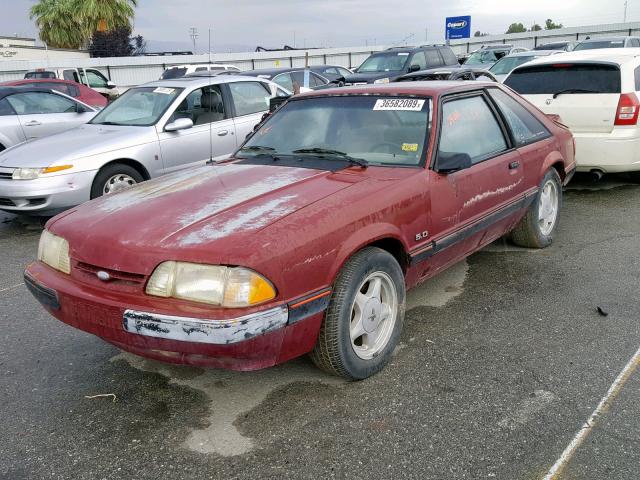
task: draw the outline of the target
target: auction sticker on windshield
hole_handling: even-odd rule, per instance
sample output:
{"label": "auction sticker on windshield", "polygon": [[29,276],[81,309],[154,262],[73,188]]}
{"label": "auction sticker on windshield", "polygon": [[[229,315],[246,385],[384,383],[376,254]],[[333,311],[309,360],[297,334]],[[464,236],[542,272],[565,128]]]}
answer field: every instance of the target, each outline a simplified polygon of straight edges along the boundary
{"label": "auction sticker on windshield", "polygon": [[162,87],[158,87],[153,90],[154,93],[168,94],[167,95],[174,93],[174,89],[172,88]]}
{"label": "auction sticker on windshield", "polygon": [[373,108],[374,111],[387,111],[391,110],[396,111],[421,111],[426,100],[410,99],[378,99]]}

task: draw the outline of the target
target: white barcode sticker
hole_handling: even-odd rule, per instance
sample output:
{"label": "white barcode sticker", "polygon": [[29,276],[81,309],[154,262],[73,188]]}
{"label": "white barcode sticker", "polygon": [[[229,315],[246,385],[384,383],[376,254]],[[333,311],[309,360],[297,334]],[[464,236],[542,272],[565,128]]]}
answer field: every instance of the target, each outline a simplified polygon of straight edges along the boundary
{"label": "white barcode sticker", "polygon": [[426,100],[412,99],[378,99],[375,104],[373,108],[374,111],[421,111]]}
{"label": "white barcode sticker", "polygon": [[163,87],[158,87],[153,90],[154,93],[166,94],[168,95],[173,93],[175,89],[171,88]]}

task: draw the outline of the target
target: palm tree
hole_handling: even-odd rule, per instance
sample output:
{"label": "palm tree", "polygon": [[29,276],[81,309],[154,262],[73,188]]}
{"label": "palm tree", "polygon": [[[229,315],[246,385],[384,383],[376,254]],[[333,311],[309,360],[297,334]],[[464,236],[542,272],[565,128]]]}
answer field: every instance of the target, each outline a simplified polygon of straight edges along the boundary
{"label": "palm tree", "polygon": [[41,40],[51,47],[56,48],[67,48],[76,49],[81,47],[85,40],[82,27],[75,18],[72,0],[41,0],[31,8],[30,15],[35,21],[40,33]]}
{"label": "palm tree", "polygon": [[30,15],[40,30],[40,38],[51,47],[58,48],[81,48],[88,44],[95,32],[107,32],[119,27],[125,26],[130,27],[139,0],[40,0],[31,8]]}

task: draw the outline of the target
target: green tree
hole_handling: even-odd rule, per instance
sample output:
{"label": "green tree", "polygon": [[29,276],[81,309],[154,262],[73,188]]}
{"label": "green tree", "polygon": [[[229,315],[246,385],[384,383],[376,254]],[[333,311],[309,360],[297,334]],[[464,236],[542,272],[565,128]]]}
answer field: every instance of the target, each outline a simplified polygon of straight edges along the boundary
{"label": "green tree", "polygon": [[552,21],[552,19],[547,19],[545,22],[545,29],[548,30],[563,28],[563,25],[560,23],[557,24]]}
{"label": "green tree", "polygon": [[488,34],[480,31],[476,31],[474,34],[474,37],[481,37],[488,36]]}
{"label": "green tree", "polygon": [[539,24],[535,24],[531,27],[530,31],[541,31],[542,29],[542,28]]}
{"label": "green tree", "polygon": [[521,23],[512,23],[506,32],[507,34],[514,33],[520,33],[525,32],[527,31],[523,24]]}
{"label": "green tree", "polygon": [[40,32],[40,38],[51,47],[58,48],[80,48],[87,45],[96,32],[104,33],[122,27],[131,27],[138,0],[40,0],[31,8],[30,15],[35,22]]}

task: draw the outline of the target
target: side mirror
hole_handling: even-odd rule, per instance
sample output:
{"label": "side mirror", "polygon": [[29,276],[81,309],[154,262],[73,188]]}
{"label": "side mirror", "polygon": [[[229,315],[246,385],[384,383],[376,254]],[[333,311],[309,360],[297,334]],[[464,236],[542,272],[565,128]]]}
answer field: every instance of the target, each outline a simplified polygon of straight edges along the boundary
{"label": "side mirror", "polygon": [[437,157],[435,170],[439,173],[448,174],[471,167],[472,163],[471,158],[468,154],[455,152],[452,153],[448,152],[439,152]]}
{"label": "side mirror", "polygon": [[416,64],[413,64],[409,67],[408,72],[410,73],[418,71],[422,70],[420,66]]}
{"label": "side mirror", "polygon": [[116,84],[114,82],[110,81],[108,81],[106,85],[108,89],[111,89],[116,88]]}
{"label": "side mirror", "polygon": [[76,103],[76,113],[80,114],[90,112],[91,110],[78,103],[77,105]]}
{"label": "side mirror", "polygon": [[194,125],[193,121],[189,118],[179,118],[165,126],[164,130],[168,132],[172,132],[181,130],[185,130],[193,127]]}

